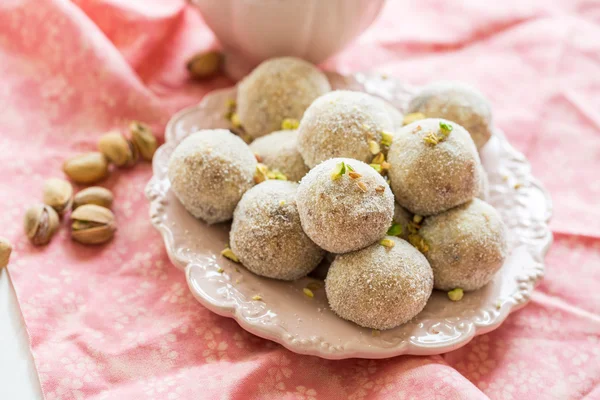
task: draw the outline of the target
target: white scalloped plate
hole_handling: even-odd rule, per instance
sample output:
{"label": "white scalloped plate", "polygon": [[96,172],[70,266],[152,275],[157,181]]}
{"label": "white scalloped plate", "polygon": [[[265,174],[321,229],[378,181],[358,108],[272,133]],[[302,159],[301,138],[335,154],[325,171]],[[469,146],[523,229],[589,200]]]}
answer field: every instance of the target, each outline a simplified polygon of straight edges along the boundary
{"label": "white scalloped plate", "polygon": [[[235,88],[212,92],[198,105],[181,111],[172,118],[166,129],[166,142],[155,154],[153,163],[154,175],[146,189],[146,194],[151,203],[151,221],[162,235],[170,258],[174,264],[185,271],[190,290],[198,301],[217,314],[234,318],[247,331],[279,343],[292,351],[330,359],[361,358],[385,358],[403,354],[426,355],[445,353],[465,345],[474,337],[497,328],[511,312],[526,304],[537,282],[544,275],[544,257],[553,239],[548,224],[551,213],[551,201],[548,194],[532,175],[527,159],[509,144],[499,130],[481,152],[482,161],[490,179],[490,203],[497,207],[510,231],[510,256],[493,281],[481,290],[466,294],[461,302],[448,301],[445,293],[435,291],[424,310],[408,324],[373,335],[372,331],[338,318],[328,307],[324,289],[316,289],[314,298],[306,297],[301,290],[314,278],[306,278],[293,282],[283,282],[259,277],[220,256],[228,240],[229,224],[208,226],[188,214],[169,189],[167,166],[170,155],[178,143],[187,135],[199,129],[220,127],[228,128],[223,116],[225,100],[235,96]],[[360,74],[346,77],[330,73],[330,79],[334,88],[350,88],[362,90],[385,99],[402,111],[414,89],[391,79]],[[251,300],[257,294],[262,296],[262,301]]]}

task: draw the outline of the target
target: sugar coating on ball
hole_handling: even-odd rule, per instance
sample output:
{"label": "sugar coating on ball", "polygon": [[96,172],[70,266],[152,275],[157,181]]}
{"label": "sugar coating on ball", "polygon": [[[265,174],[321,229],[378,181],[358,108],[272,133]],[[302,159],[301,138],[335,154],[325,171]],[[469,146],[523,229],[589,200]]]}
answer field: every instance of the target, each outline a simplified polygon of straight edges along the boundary
{"label": "sugar coating on ball", "polygon": [[412,113],[419,112],[430,118],[442,118],[453,121],[464,127],[470,134],[478,149],[482,148],[487,142],[491,136],[492,126],[492,116],[491,107],[488,101],[480,91],[466,84],[458,82],[435,82],[423,88],[410,102],[407,112]]}
{"label": "sugar coating on ball", "polygon": [[389,108],[382,100],[362,92],[338,90],[325,94],[313,102],[307,110],[299,126],[298,148],[303,157],[306,164],[311,168],[322,162],[331,158],[338,157],[352,158],[369,163],[374,155],[368,143],[373,142],[379,145],[381,141],[383,131],[392,131],[394,127]]}
{"label": "sugar coating on ball", "polygon": [[[479,190],[480,170],[480,159],[472,140],[467,132],[459,125],[446,120],[430,118],[414,122],[406,126],[396,134],[388,155],[388,161],[391,166],[388,174],[393,191],[399,204],[414,213],[425,216],[439,213],[466,202],[476,196]],[[432,144],[433,138],[444,138],[440,123],[450,125],[452,129],[447,136],[436,144]]]}
{"label": "sugar coating on ball", "polygon": [[433,269],[436,289],[449,290],[460,288],[466,291],[476,290],[487,284],[502,266],[507,255],[507,230],[497,210],[486,202],[477,199],[470,202],[440,214],[426,218],[419,232],[427,243],[429,248],[425,255]]}
{"label": "sugar coating on ball", "polygon": [[261,64],[239,83],[237,95],[237,113],[244,129],[251,136],[256,138],[281,129],[282,120],[290,118],[299,121],[310,104],[321,95],[331,90],[329,82],[324,74],[312,64],[297,58],[289,57],[281,57],[267,60]]}
{"label": "sugar coating on ball", "polygon": [[331,308],[338,316],[364,327],[381,330],[393,328],[407,322],[417,315],[425,306],[432,292],[433,286],[433,272],[425,257],[407,242],[398,238],[387,237],[395,244],[390,249],[377,243],[361,250],[337,256],[329,269],[326,281],[326,293]]}
{"label": "sugar coating on ball", "polygon": [[[303,229],[310,238],[322,248],[333,253],[344,253],[364,248],[384,236],[391,224],[394,210],[394,199],[391,190],[381,175],[368,165],[357,160],[342,158],[336,158],[325,161],[314,168],[301,180],[298,190],[298,207]],[[341,163],[352,168],[361,177],[354,179],[348,171],[336,179],[331,177]]]}
{"label": "sugar coating on ball", "polygon": [[299,181],[309,170],[297,148],[297,137],[298,135],[296,130],[285,130],[272,133],[254,140],[250,145],[251,150],[261,158],[263,163],[272,170],[276,169],[283,173],[291,181]]}
{"label": "sugar coating on ball", "polygon": [[397,236],[403,239],[407,240],[410,232],[409,229],[409,225],[411,224],[413,217],[411,213],[407,210],[400,206],[399,204],[395,203],[394,208],[394,212],[393,223],[400,225],[401,229],[401,233]]}
{"label": "sugar coating on ball", "polygon": [[230,241],[231,249],[245,267],[256,274],[267,277],[284,280],[293,280],[305,276],[319,264],[325,252],[309,239],[302,229],[296,204],[297,190],[298,184],[289,181],[267,180],[246,192],[236,208],[230,233]]}
{"label": "sugar coating on ball", "polygon": [[489,196],[489,179],[486,171],[481,166],[480,171],[479,189],[477,194],[476,197],[482,200],[487,201]]}
{"label": "sugar coating on ball", "polygon": [[185,208],[195,217],[201,219],[210,224],[221,222],[231,219],[235,208],[244,193],[254,185],[253,178],[257,163],[255,156],[243,140],[225,129],[201,130],[185,138],[176,148],[170,158],[168,168],[168,174],[173,192]]}

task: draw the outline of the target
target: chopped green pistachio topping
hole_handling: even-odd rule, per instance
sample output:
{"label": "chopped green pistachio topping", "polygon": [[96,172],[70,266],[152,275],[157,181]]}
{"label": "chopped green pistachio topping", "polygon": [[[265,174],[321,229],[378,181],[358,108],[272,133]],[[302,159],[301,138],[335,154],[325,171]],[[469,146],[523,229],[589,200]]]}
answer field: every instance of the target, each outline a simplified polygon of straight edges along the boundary
{"label": "chopped green pistachio topping", "polygon": [[407,125],[418,120],[425,119],[426,117],[424,114],[419,112],[414,112],[416,113],[410,113],[405,115],[403,121],[403,125]]}
{"label": "chopped green pistachio topping", "polygon": [[381,164],[385,161],[385,157],[383,153],[378,153],[373,159],[371,162],[373,164]]}
{"label": "chopped green pistachio topping", "polygon": [[354,172],[355,171],[353,167],[349,164],[346,164],[346,168],[348,172],[349,171]]}
{"label": "chopped green pistachio topping", "polygon": [[356,183],[359,188],[361,191],[366,193],[367,192],[367,188],[365,183],[361,181],[359,181]]}
{"label": "chopped green pistachio topping", "polygon": [[361,177],[362,177],[362,175],[356,172],[352,171],[347,174],[349,175],[351,179],[357,179]]}
{"label": "chopped green pistachio topping", "polygon": [[523,185],[520,183],[518,183],[514,185],[514,189],[518,189],[522,187]]}
{"label": "chopped green pistachio topping", "polygon": [[387,248],[391,248],[395,246],[395,242],[393,240],[386,238],[384,239],[383,239],[379,242],[380,244],[381,245]]}
{"label": "chopped green pistachio topping", "polygon": [[336,180],[338,179],[346,173],[346,165],[344,161],[337,163],[334,169],[331,174],[331,178],[332,180]]}
{"label": "chopped green pistachio topping", "polygon": [[386,235],[391,236],[398,236],[402,234],[403,230],[401,225],[397,223],[393,223],[391,227],[388,230],[386,234]]}
{"label": "chopped green pistachio topping", "polygon": [[273,170],[268,172],[267,173],[267,177],[268,179],[283,180],[288,180],[286,175],[282,173],[278,170]]}
{"label": "chopped green pistachio topping", "polygon": [[315,297],[314,296],[314,294],[311,289],[310,289],[306,287],[302,289],[304,290],[303,291],[305,295],[311,298]]}
{"label": "chopped green pistachio topping", "polygon": [[410,235],[409,233],[408,239],[409,243],[419,250],[420,252],[425,253],[429,251],[429,247],[425,240],[419,234],[415,233],[411,233]]}
{"label": "chopped green pistachio topping", "polygon": [[463,298],[464,294],[463,290],[460,288],[456,288],[452,290],[451,290],[447,293],[448,297],[451,301],[459,301]]}
{"label": "chopped green pistachio topping", "polygon": [[267,175],[269,171],[267,166],[261,163],[258,163],[256,167],[255,173],[254,176],[254,182],[257,184],[263,182],[268,179]]}
{"label": "chopped green pistachio topping", "polygon": [[263,300],[262,299],[262,296],[257,294],[258,295],[254,295],[252,298],[252,300],[259,301]]}
{"label": "chopped green pistachio topping", "polygon": [[282,121],[281,125],[281,129],[284,130],[293,130],[297,129],[299,125],[299,121],[296,119],[291,118],[287,118]]}
{"label": "chopped green pistachio topping", "polygon": [[239,263],[240,262],[238,258],[229,247],[228,247],[221,251],[221,255],[237,263]]}
{"label": "chopped green pistachio topping", "polygon": [[388,147],[391,146],[391,145],[393,141],[394,135],[391,133],[383,131],[381,134],[382,136],[381,144]]}
{"label": "chopped green pistachio topping", "polygon": [[236,101],[233,99],[227,99],[225,103],[226,107],[229,109],[235,108],[236,106]]}
{"label": "chopped green pistachio topping", "polygon": [[224,269],[222,268],[218,268],[217,272],[219,273],[223,273],[224,271]]}
{"label": "chopped green pistachio topping", "polygon": [[423,137],[423,141],[427,144],[433,147],[433,146],[437,145],[440,141],[440,138],[433,132],[429,132],[428,134]]}
{"label": "chopped green pistachio topping", "polygon": [[[439,122],[439,126],[441,131],[447,136],[453,129],[453,126],[444,122]],[[447,133],[444,133],[445,132]]]}
{"label": "chopped green pistachio topping", "polygon": [[420,224],[424,218],[420,215],[415,214],[413,217],[413,222],[417,224]]}
{"label": "chopped green pistachio topping", "polygon": [[374,155],[379,153],[381,149],[379,144],[373,140],[369,140],[368,143],[369,149],[371,153],[372,154]]}
{"label": "chopped green pistachio topping", "polygon": [[391,166],[391,164],[385,161],[381,163],[381,166],[382,170],[389,170]]}
{"label": "chopped green pistachio topping", "polygon": [[284,206],[286,203],[286,201],[282,199],[282,200],[279,201],[279,205],[282,206]]}
{"label": "chopped green pistachio topping", "polygon": [[369,165],[379,173],[381,173],[382,169],[381,165],[379,164],[371,164]]}

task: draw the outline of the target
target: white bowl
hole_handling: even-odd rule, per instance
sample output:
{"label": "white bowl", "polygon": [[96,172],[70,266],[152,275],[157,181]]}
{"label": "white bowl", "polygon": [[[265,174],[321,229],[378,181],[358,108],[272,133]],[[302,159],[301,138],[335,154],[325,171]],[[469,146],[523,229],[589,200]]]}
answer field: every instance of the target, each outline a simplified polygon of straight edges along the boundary
{"label": "white bowl", "polygon": [[384,0],[191,0],[199,9],[205,21],[215,34],[226,51],[226,71],[235,78],[243,76],[252,68],[268,58],[283,56],[295,56],[317,64],[334,54],[359,35],[371,24],[381,10]]}

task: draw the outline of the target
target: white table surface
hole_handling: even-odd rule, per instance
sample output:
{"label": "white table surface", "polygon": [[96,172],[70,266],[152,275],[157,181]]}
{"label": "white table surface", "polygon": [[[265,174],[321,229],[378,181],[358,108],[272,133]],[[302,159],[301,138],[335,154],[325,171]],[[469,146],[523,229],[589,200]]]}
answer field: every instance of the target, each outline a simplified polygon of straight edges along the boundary
{"label": "white table surface", "polygon": [[24,323],[7,269],[3,267],[0,271],[0,399],[7,400],[34,400],[43,399],[39,381],[34,364]]}

